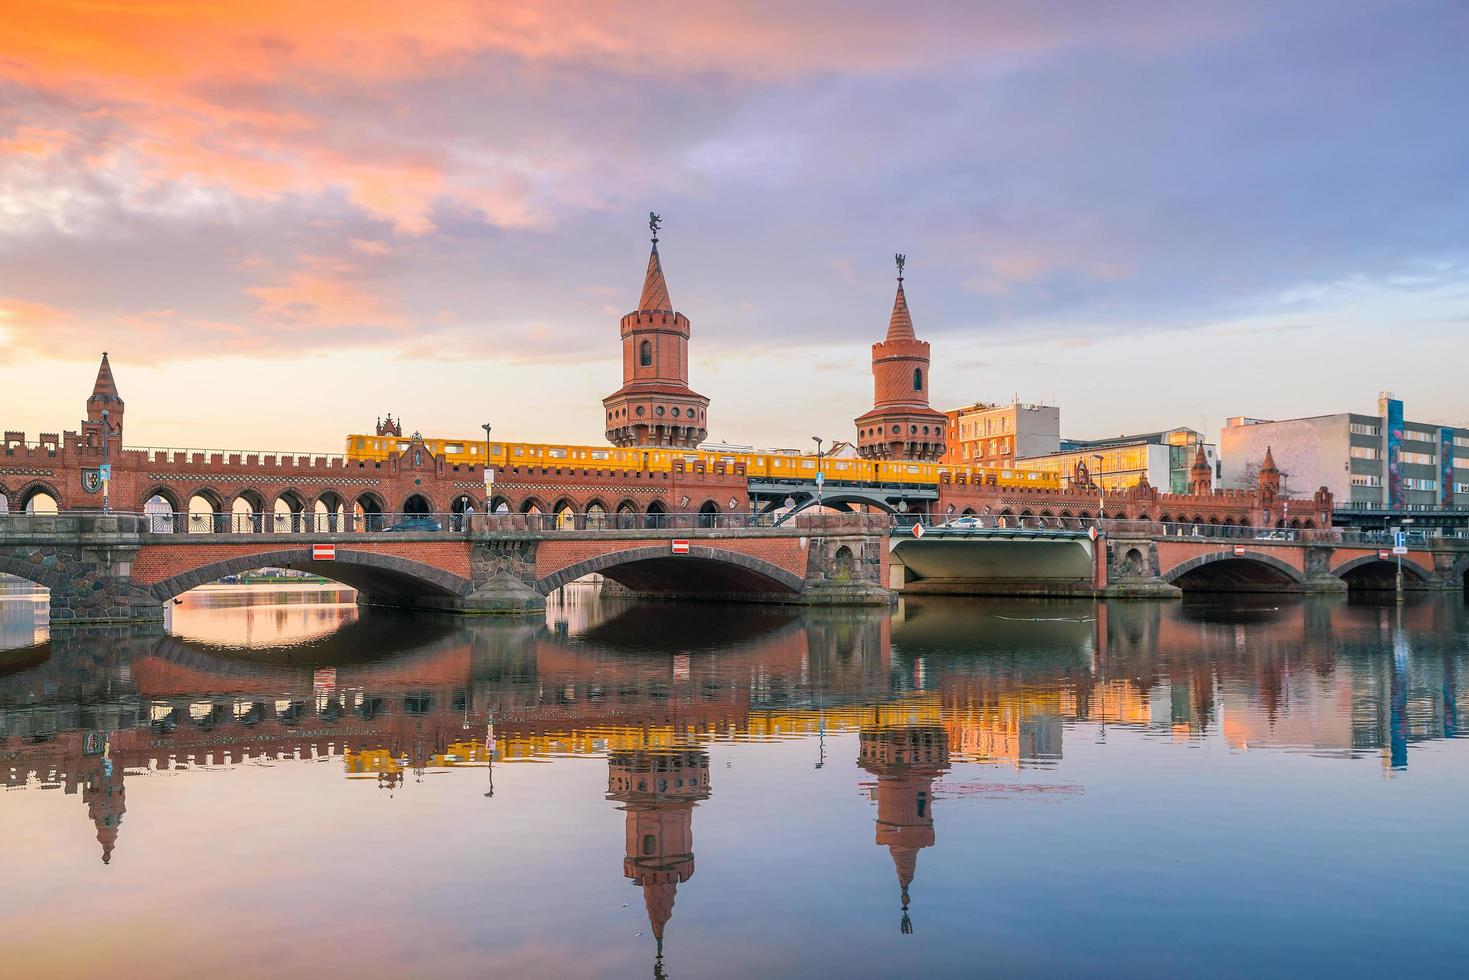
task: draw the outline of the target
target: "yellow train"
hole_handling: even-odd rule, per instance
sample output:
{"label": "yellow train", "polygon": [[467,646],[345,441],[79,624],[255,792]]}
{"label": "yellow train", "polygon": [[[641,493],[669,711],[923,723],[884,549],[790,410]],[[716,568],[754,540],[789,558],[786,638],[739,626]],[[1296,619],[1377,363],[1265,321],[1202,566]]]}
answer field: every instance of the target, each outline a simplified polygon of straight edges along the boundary
{"label": "yellow train", "polygon": [[[461,440],[423,437],[424,443],[434,455],[444,454],[450,463],[493,466],[551,466],[667,472],[678,459],[690,463],[701,460],[711,469],[717,463],[743,463],[749,478],[777,480],[813,480],[817,471],[818,457],[784,452],[709,451],[666,448],[623,448],[492,441],[487,448],[484,440]],[[903,461],[874,461],[838,456],[823,459],[826,481],[926,485],[938,485],[942,474],[966,474],[971,482],[987,482],[991,474],[998,486],[1059,489],[1060,474],[1027,470]],[[407,451],[411,439],[389,435],[354,434],[347,437],[345,456],[350,460],[383,461],[390,453]]]}

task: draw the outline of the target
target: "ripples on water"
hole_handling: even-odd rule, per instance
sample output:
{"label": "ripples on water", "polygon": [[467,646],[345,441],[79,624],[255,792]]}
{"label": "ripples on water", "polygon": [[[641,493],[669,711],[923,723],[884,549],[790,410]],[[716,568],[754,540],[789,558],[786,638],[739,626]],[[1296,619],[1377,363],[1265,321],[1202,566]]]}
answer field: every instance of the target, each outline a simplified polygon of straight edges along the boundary
{"label": "ripples on water", "polygon": [[1469,879],[1462,829],[1469,796],[1460,677],[1469,669],[1469,615],[1460,596],[1383,604],[1234,597],[1210,604],[906,600],[895,613],[633,604],[574,588],[536,624],[359,613],[346,592],[305,585],[287,590],[201,589],[173,608],[169,632],[45,629],[45,605],[17,596],[0,604],[0,796],[2,973],[20,976],[250,976],[303,969],[316,976],[791,976],[1018,975],[1123,976],[1462,975]]}

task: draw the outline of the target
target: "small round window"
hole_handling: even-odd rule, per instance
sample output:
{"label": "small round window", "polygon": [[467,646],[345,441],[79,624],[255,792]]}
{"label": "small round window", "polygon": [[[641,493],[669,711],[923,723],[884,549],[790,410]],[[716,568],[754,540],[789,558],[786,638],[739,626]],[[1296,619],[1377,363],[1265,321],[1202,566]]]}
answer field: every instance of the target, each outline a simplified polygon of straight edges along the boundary
{"label": "small round window", "polygon": [[642,416],[645,414],[645,410],[644,406],[636,406],[636,416]]}
{"label": "small round window", "polygon": [[655,410],[655,414],[661,418],[665,413],[665,408],[662,406],[658,406]]}

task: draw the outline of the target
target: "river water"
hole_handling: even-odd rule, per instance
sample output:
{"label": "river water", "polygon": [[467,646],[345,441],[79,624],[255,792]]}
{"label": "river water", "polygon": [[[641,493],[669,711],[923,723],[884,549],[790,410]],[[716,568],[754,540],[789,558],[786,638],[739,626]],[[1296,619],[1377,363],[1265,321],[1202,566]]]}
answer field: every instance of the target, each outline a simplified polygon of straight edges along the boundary
{"label": "river water", "polygon": [[0,605],[0,975],[34,977],[787,977],[1016,976],[1131,977],[1463,976],[1469,957],[1469,741],[1469,610],[1460,596],[1381,602],[1232,597],[1211,604],[908,600],[891,612],[633,603],[572,587],[540,623],[512,623],[359,613],[349,594],[317,587],[200,589],[173,608],[168,631],[46,631],[44,606],[20,595]]}

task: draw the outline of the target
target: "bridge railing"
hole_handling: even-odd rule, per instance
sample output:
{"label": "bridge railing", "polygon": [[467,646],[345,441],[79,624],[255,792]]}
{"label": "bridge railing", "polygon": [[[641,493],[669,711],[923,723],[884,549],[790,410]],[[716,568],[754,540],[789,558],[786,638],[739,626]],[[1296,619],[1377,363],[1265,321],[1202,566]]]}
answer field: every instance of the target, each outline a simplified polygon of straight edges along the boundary
{"label": "bridge railing", "polygon": [[[639,530],[704,530],[769,528],[777,526],[778,514],[680,512],[664,513],[472,513],[345,513],[327,514],[302,511],[297,513],[251,513],[163,512],[132,516],[145,532],[180,534],[313,534],[432,533],[557,532]],[[860,515],[811,515],[798,518],[793,527],[844,527],[858,522],[880,527],[882,519]]]}

